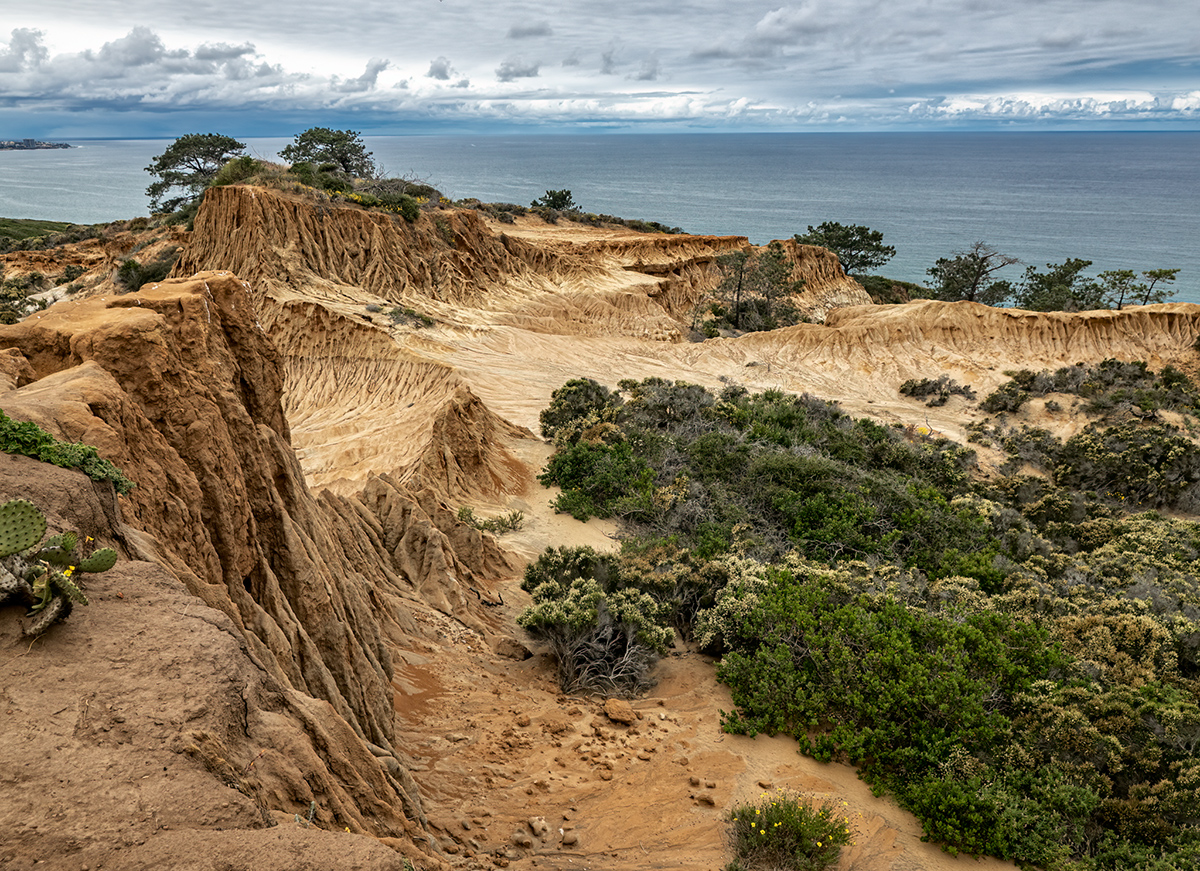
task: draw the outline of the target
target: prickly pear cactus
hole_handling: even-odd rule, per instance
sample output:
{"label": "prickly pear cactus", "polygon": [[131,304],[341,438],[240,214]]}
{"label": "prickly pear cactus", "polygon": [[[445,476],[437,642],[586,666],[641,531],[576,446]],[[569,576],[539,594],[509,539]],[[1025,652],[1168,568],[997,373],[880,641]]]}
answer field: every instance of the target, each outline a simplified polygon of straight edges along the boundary
{"label": "prickly pear cactus", "polygon": [[35,557],[53,565],[62,566],[70,565],[73,552],[78,540],[77,534],[72,532],[66,532],[51,537],[41,544]]}
{"label": "prickly pear cactus", "polygon": [[35,506],[24,500],[12,500],[0,506],[0,604],[13,600],[26,604],[33,621],[22,630],[27,637],[39,635],[69,615],[75,603],[86,605],[88,601],[82,589],[81,574],[105,572],[115,564],[118,555],[112,548],[99,549],[85,556],[76,555],[79,535],[71,531],[57,534],[38,545],[46,530],[46,519]]}
{"label": "prickly pear cactus", "polygon": [[114,566],[117,560],[117,552],[111,548],[104,548],[93,552],[90,556],[79,561],[76,568],[81,572],[98,573],[106,571]]}
{"label": "prickly pear cactus", "polygon": [[0,557],[5,557],[33,547],[42,537],[46,529],[46,521],[41,512],[30,502],[18,499],[9,501],[0,506]]}

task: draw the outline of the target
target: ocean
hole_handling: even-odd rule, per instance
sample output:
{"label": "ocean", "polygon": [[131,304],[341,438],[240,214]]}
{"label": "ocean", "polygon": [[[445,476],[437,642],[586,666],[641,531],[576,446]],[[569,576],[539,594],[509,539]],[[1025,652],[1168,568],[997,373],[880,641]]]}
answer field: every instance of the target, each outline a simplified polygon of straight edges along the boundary
{"label": "ocean", "polygon": [[[387,174],[421,177],[450,197],[526,204],[549,189],[569,189],[583,210],[658,221],[693,233],[743,235],[760,244],[799,233],[825,220],[864,225],[881,232],[898,255],[879,272],[906,281],[923,281],[934,262],[981,240],[1038,268],[1074,257],[1094,261],[1090,274],[1107,269],[1180,268],[1176,300],[1200,303],[1200,133],[955,133],[449,135],[368,136],[363,139]],[[0,215],[93,223],[146,214],[146,166],[171,140],[83,140],[70,150],[0,152]],[[252,154],[271,160],[291,138],[245,140]],[[1022,267],[1013,266],[1007,277],[1019,279]]]}

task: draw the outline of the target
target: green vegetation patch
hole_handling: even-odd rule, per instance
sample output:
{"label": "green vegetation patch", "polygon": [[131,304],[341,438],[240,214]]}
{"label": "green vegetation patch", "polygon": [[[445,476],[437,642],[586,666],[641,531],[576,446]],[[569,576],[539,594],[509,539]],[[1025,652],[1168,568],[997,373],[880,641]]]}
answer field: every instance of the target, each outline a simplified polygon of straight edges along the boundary
{"label": "green vegetation patch", "polygon": [[1081,364],[1060,368],[1054,372],[1022,370],[1005,372],[1011,378],[983,400],[981,407],[990,413],[1018,412],[1029,399],[1054,393],[1071,394],[1087,400],[1083,407],[1086,412],[1097,415],[1110,415],[1115,412],[1136,410],[1139,415],[1147,416],[1161,410],[1172,410],[1191,415],[1200,414],[1200,392],[1187,375],[1169,365],[1159,372],[1152,371],[1145,362],[1109,359],[1092,366]]}
{"label": "green vegetation patch", "polygon": [[507,532],[519,531],[524,526],[524,514],[519,510],[514,510],[492,518],[481,518],[476,515],[473,509],[467,506],[463,506],[458,510],[457,519],[479,530],[491,532],[495,534],[503,534]]}
{"label": "green vegetation patch", "polygon": [[[1200,405],[1200,392],[1186,374],[1169,366],[1155,373],[1145,363],[1108,360],[1094,366],[1075,365],[1048,372],[1017,371],[1007,373],[1011,378],[981,402],[981,408],[998,416],[994,424],[973,424],[970,441],[999,446],[1010,456],[1000,471],[1012,476],[1028,465],[1047,476],[1055,486],[1090,494],[1089,498],[1133,508],[1160,507],[1194,512],[1200,511],[1200,447],[1192,438]],[[1078,407],[1096,419],[1065,441],[1040,428],[1027,425],[1009,426],[1004,415],[1019,412],[1032,397],[1055,394],[1079,396]],[[1182,418],[1183,427],[1165,421],[1163,412],[1170,412]],[[1055,400],[1046,401],[1047,411],[1059,411],[1062,406]]]}
{"label": "green vegetation patch", "polygon": [[596,516],[621,518],[639,533],[670,536],[708,557],[740,547],[767,558],[792,549],[822,559],[873,557],[917,567],[936,576],[967,573],[991,584],[997,575],[989,566],[994,552],[980,520],[951,506],[951,500],[966,489],[973,454],[946,440],[914,438],[902,430],[850,417],[823,399],[772,392],[755,395],[730,387],[717,396],[697,385],[653,379],[623,382],[615,394],[590,379],[575,379],[556,392],[542,418],[543,434],[555,437],[558,448],[539,480],[564,489],[555,506],[581,519]]}
{"label": "green vegetation patch", "polygon": [[944,405],[951,395],[959,395],[969,400],[974,400],[977,396],[970,386],[960,384],[945,374],[935,379],[911,379],[903,383],[899,389],[900,394],[925,400],[928,407],[936,407]]}
{"label": "green vegetation patch", "polygon": [[34,423],[15,421],[0,410],[0,451],[26,456],[66,468],[78,469],[94,480],[111,482],[118,493],[125,495],[133,491],[135,484],[109,461],[100,457],[95,447],[81,443],[62,442]]}
{"label": "green vegetation patch", "polygon": [[73,225],[69,223],[41,220],[0,218],[0,238],[21,240],[65,231]]}
{"label": "green vegetation patch", "polygon": [[[721,715],[730,732],[790,734],[807,754],[854,763],[876,790],[890,793],[922,820],[926,835],[952,852],[990,854],[1042,869],[1178,871],[1200,865],[1200,526],[1131,506],[1187,507],[1198,483],[1196,446],[1182,431],[1154,420],[1096,421],[1066,442],[1036,428],[989,430],[1014,456],[1008,475],[986,482],[971,480],[972,454],[956,445],[849,416],[824,399],[728,387],[716,394],[696,385],[655,379],[621,382],[615,390],[578,378],[556,391],[542,418],[543,433],[557,445],[543,478],[564,487],[560,509],[607,512],[620,520],[626,537],[618,554],[600,556],[586,550],[548,551],[525,579],[535,604],[521,619],[572,674],[599,673],[599,689],[615,674],[626,694],[648,687],[659,640],[674,630],[720,660],[718,676],[730,686],[735,708]],[[1172,372],[1153,374],[1134,364],[1108,364],[1065,373],[1059,381],[1093,398],[1126,388],[1156,390],[1164,407],[1188,409],[1192,388]],[[1043,476],[1014,474],[1027,462]]]}

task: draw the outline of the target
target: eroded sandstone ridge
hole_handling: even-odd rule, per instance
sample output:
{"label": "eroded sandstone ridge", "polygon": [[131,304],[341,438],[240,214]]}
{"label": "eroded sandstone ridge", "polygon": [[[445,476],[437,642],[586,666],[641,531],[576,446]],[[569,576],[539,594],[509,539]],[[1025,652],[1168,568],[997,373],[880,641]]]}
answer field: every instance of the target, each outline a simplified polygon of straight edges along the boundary
{"label": "eroded sandstone ridge", "polygon": [[[281,403],[280,355],[256,323],[245,284],[228,273],[209,273],[154,286],[136,294],[63,303],[2,332],[9,386],[1,401],[8,414],[39,423],[62,438],[94,444],[139,484],[130,496],[118,498],[80,476],[5,454],[5,493],[45,502],[48,515],[119,545],[125,559],[103,586],[119,591],[133,572],[168,598],[142,631],[125,630],[142,652],[128,672],[157,671],[161,663],[135,639],[146,633],[165,645],[164,656],[196,682],[189,686],[167,681],[153,688],[163,696],[147,708],[132,709],[141,681],[112,690],[108,714],[93,709],[86,690],[63,697],[77,717],[85,706],[93,720],[119,710],[122,733],[161,752],[187,753],[241,793],[241,823],[262,826],[284,809],[319,799],[321,824],[420,842],[424,815],[418,790],[393,755],[392,650],[426,634],[413,609],[438,610],[489,635],[477,590],[513,570],[491,539],[461,524],[427,491],[413,491],[385,476],[371,479],[361,498],[309,493],[293,451]],[[93,615],[113,606],[100,588],[88,618],[67,623],[27,655],[70,664],[84,654],[80,644],[113,644]],[[30,806],[5,808],[10,831],[75,843],[84,851],[103,838],[68,826],[27,829],[38,818],[36,778],[21,782]],[[183,633],[208,670],[186,662],[173,634]],[[140,839],[159,837],[156,824],[142,829]],[[41,482],[52,471],[64,492]],[[188,593],[199,615],[186,620]],[[164,803],[158,821],[177,814]]]}

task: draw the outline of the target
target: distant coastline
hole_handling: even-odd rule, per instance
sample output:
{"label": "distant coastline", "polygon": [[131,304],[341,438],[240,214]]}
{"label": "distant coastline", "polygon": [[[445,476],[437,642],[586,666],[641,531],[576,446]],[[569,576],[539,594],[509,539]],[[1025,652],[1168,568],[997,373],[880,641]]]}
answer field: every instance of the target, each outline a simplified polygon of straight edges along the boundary
{"label": "distant coastline", "polygon": [[65,149],[73,147],[66,143],[54,143],[44,142],[32,139],[23,139],[21,140],[0,140],[0,150],[31,150],[54,149]]}

